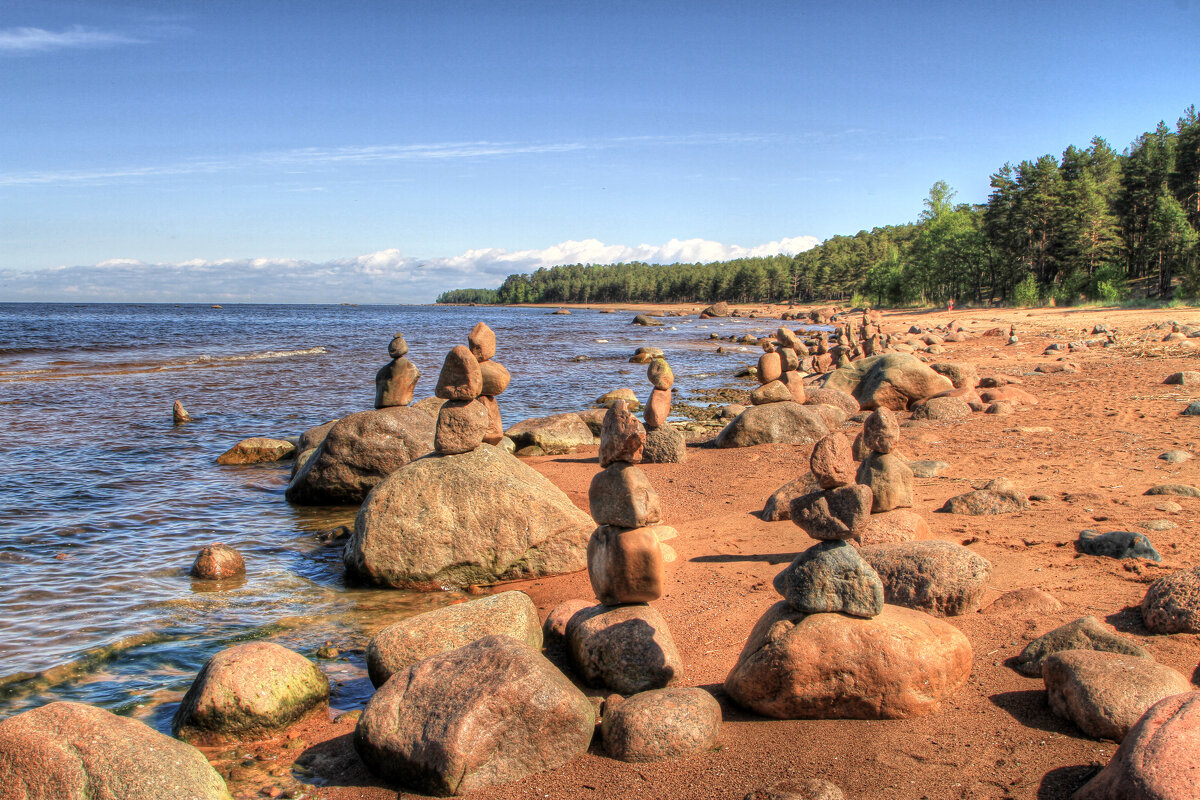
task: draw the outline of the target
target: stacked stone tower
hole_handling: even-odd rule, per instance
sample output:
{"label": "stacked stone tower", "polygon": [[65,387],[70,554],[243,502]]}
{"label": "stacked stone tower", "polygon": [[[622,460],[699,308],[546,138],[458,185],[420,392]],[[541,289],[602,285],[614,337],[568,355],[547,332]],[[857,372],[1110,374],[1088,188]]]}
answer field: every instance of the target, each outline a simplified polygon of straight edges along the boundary
{"label": "stacked stone tower", "polygon": [[411,403],[415,387],[421,375],[420,371],[412,361],[407,358],[408,347],[402,333],[396,333],[388,348],[389,355],[393,360],[379,370],[376,376],[376,389],[375,408],[407,406]]}
{"label": "stacked stone tower", "polygon": [[775,337],[777,344],[776,352],[780,355],[781,367],[781,374],[780,379],[787,388],[793,401],[804,404],[806,397],[801,370],[801,359],[808,356],[809,352],[808,348],[796,333],[785,327],[780,327],[776,332]]}
{"label": "stacked stone tower", "polygon": [[857,483],[870,487],[873,500],[870,512],[879,513],[914,507],[914,476],[912,471],[900,457],[892,453],[899,443],[900,435],[899,423],[895,413],[886,408],[879,408],[865,420],[861,443],[868,451],[857,471]]}
{"label": "stacked stone tower", "polygon": [[646,435],[642,460],[648,463],[683,463],[686,459],[686,443],[682,434],[666,423],[671,405],[671,392],[674,382],[673,372],[664,357],[658,355],[650,363],[647,370],[647,376],[653,387],[651,395],[644,412]]}
{"label": "stacked stone tower", "polygon": [[446,356],[435,390],[436,396],[446,400],[439,412],[435,433],[434,448],[437,453],[447,455],[466,453],[476,449],[481,443],[498,444],[503,438],[503,427],[496,398],[507,386],[511,375],[502,365],[491,360],[495,353],[495,335],[482,321],[476,325],[468,338],[469,346],[455,346]]}

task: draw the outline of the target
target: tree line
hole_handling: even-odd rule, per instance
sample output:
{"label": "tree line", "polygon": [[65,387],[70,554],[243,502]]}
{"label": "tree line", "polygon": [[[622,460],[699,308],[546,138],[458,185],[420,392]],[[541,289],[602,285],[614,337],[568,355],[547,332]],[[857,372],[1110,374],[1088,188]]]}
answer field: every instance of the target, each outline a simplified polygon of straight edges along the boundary
{"label": "tree line", "polygon": [[766,302],[856,299],[889,306],[956,302],[1035,304],[1039,302],[1073,303],[1085,298],[1116,302],[1131,294],[1163,299],[1200,296],[1200,119],[1191,105],[1171,128],[1163,121],[1118,153],[1102,138],[1094,137],[1085,149],[1071,144],[1059,157],[1049,155],[1004,165],[991,176],[989,200],[982,204],[956,203],[954,190],[941,180],[934,184],[916,223],[879,227],[850,236],[835,236],[803,253],[707,263],[660,265],[636,262],[607,265],[573,264],[508,276],[498,289],[461,289],[441,294],[438,303],[742,302]]}

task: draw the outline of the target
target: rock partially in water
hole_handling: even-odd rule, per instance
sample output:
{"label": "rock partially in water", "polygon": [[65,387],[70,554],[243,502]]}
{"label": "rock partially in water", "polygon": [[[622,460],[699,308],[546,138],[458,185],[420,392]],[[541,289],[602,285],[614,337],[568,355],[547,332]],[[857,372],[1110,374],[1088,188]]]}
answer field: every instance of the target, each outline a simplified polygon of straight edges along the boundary
{"label": "rock partially in water", "polygon": [[284,440],[265,437],[252,437],[240,441],[227,451],[217,458],[217,463],[223,465],[240,465],[275,462],[283,460],[294,455],[297,447],[291,442]]}
{"label": "rock partially in water", "polygon": [[202,580],[222,580],[245,575],[246,569],[243,556],[235,549],[222,543],[215,543],[202,548],[193,563],[190,573],[193,577]]}
{"label": "rock partially in water", "polygon": [[505,433],[511,438],[519,449],[529,447],[539,447],[546,455],[558,455],[570,453],[576,448],[593,444],[594,437],[589,427],[577,413],[564,413],[543,417],[523,420],[510,427]]}

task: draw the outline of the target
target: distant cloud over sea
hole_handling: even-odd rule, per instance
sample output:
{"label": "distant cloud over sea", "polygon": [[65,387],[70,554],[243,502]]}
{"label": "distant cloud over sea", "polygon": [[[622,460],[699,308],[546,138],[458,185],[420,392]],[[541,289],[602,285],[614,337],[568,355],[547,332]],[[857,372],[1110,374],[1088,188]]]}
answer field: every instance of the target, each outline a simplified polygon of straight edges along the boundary
{"label": "distant cloud over sea", "polygon": [[799,253],[820,243],[814,236],[796,236],[749,247],[701,239],[671,240],[661,245],[612,245],[593,239],[567,241],[542,249],[510,251],[496,248],[470,250],[457,256],[419,259],[393,249],[321,262],[283,258],[254,258],[152,263],[131,259],[113,259],[89,266],[63,266],[45,269],[0,271],[0,301],[133,302],[294,302],[427,303],[443,291],[458,288],[495,288],[508,274],[529,272],[544,267],[577,263],[606,264],[633,261],[664,264],[720,261],[743,257]]}

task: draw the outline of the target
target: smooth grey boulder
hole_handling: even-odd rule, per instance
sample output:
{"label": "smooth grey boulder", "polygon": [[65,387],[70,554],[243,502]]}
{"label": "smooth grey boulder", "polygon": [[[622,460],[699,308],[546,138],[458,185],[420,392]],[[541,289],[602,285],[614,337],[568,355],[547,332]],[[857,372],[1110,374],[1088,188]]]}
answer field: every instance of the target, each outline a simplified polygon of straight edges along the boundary
{"label": "smooth grey boulder", "polygon": [[1151,658],[1147,650],[1131,640],[1108,630],[1093,616],[1085,616],[1054,629],[1031,641],[1013,661],[1016,671],[1029,677],[1041,677],[1043,663],[1047,657],[1055,653],[1068,650],[1093,650],[1123,654],[1143,658]]}
{"label": "smooth grey boulder", "polygon": [[749,407],[728,424],[716,437],[715,445],[720,448],[745,447],[770,443],[795,444],[810,444],[818,441],[829,433],[829,429],[818,412],[810,406],[787,401]]}
{"label": "smooth grey boulder", "polygon": [[1140,558],[1160,562],[1161,556],[1145,534],[1128,531],[1112,531],[1101,534],[1091,530],[1083,530],[1075,544],[1076,550],[1083,554],[1121,559],[1132,558]]}

